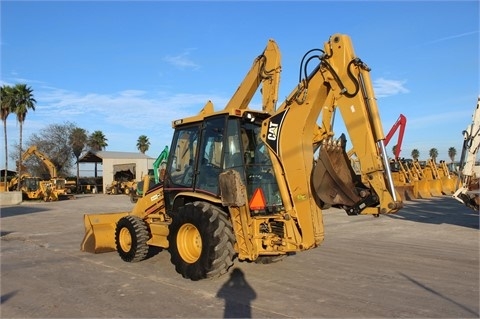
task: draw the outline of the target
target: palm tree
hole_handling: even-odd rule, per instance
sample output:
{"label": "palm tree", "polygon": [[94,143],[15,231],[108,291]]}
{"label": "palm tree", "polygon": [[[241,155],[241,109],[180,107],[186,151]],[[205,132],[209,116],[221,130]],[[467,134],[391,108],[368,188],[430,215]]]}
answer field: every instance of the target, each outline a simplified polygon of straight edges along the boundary
{"label": "palm tree", "polygon": [[411,153],[411,155],[414,160],[418,160],[418,159],[420,155],[420,151],[419,153],[418,149],[413,149]]}
{"label": "palm tree", "polygon": [[4,183],[5,191],[8,191],[7,181],[8,171],[8,150],[7,143],[8,145],[7,132],[7,127],[6,122],[8,115],[14,111],[14,107],[13,92],[12,88],[10,86],[2,85],[0,94],[1,106],[1,118],[3,122],[4,126],[5,158],[5,162]]}
{"label": "palm tree", "polygon": [[69,141],[72,148],[72,150],[76,159],[76,167],[77,169],[76,178],[77,192],[79,189],[79,184],[80,186],[79,179],[79,158],[82,152],[85,148],[88,139],[86,130],[78,127],[76,127],[72,129],[72,130],[69,137]]}
{"label": "palm tree", "polygon": [[[105,136],[102,131],[97,130],[92,133],[89,137],[87,141],[87,145],[89,146],[91,150],[95,151],[99,151],[103,150],[108,146],[107,142],[107,138]],[[95,178],[97,178],[97,163],[95,163]]]}
{"label": "palm tree", "polygon": [[431,150],[430,148],[429,155],[433,160],[433,162],[436,162],[436,158],[438,157],[438,150],[436,148],[432,148]]}
{"label": "palm tree", "polygon": [[450,147],[448,150],[448,155],[451,160],[452,164],[453,163],[457,152],[455,148],[456,147]]}
{"label": "palm tree", "polygon": [[[25,120],[29,109],[35,110],[36,101],[33,96],[33,89],[25,84],[16,84],[13,88],[14,109],[14,113],[16,113],[17,119],[19,123],[20,131],[19,139],[18,176],[21,176],[21,172],[22,162],[21,164],[22,150],[23,124]],[[20,183],[17,183],[17,191],[20,191]]]}
{"label": "palm tree", "polygon": [[136,146],[138,150],[143,154],[145,154],[146,151],[148,151],[150,144],[150,142],[147,136],[146,135],[142,135],[138,138]]}

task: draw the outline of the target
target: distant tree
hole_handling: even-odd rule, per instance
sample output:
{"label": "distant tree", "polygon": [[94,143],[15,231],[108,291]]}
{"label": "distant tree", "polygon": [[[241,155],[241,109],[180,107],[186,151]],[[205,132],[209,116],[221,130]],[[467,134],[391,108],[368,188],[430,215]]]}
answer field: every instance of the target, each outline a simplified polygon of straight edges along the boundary
{"label": "distant tree", "polygon": [[[70,136],[73,130],[77,126],[73,123],[68,121],[61,124],[50,124],[34,133],[27,139],[27,146],[35,145],[39,151],[46,155],[56,167],[58,177],[59,176],[65,177],[71,174],[73,167],[73,160],[74,156],[70,140]],[[45,166],[40,160],[33,156],[27,160],[28,166],[30,173],[39,176],[47,176],[49,173]]]}
{"label": "distant tree", "polygon": [[6,121],[9,114],[13,112],[15,106],[13,96],[13,91],[12,87],[5,85],[1,87],[0,99],[1,103],[1,117],[4,127],[5,159],[5,163],[4,182],[5,191],[8,191],[7,182],[6,184],[8,173],[8,149],[7,128]]}
{"label": "distant tree", "polygon": [[436,161],[437,156],[438,158],[438,150],[435,148],[433,148],[429,150],[429,155],[432,159],[435,163]]}
{"label": "distant tree", "polygon": [[102,131],[98,130],[92,133],[89,137],[87,143],[87,145],[91,150],[96,151],[100,151],[105,150],[108,145],[107,143],[108,139],[105,136]]}
{"label": "distant tree", "polygon": [[[105,136],[102,131],[98,130],[92,133],[89,137],[87,143],[87,145],[91,150],[95,151],[99,151],[104,150],[108,146],[107,142],[107,138]],[[95,163],[95,178],[98,177],[97,174],[97,163]]]}
{"label": "distant tree", "polygon": [[[16,84],[13,88],[14,109],[14,113],[16,114],[19,125],[19,138],[18,159],[18,163],[19,163],[17,172],[18,176],[21,176],[21,169],[22,165],[21,160],[22,152],[23,124],[25,120],[29,109],[35,110],[36,101],[33,94],[33,89],[25,84]],[[20,191],[20,182],[17,185],[17,191]]]}
{"label": "distant tree", "polygon": [[145,154],[146,151],[148,151],[150,144],[150,142],[147,136],[146,135],[142,135],[138,138],[136,146],[138,150],[143,154]]}
{"label": "distant tree", "polygon": [[[88,138],[87,131],[82,128],[76,127],[71,130],[71,132],[69,138],[69,142],[72,149],[72,151],[76,159],[76,186],[80,185],[79,180],[79,158],[85,149],[87,145]],[[77,190],[79,189],[77,186]]]}
{"label": "distant tree", "polygon": [[452,164],[454,162],[456,154],[457,154],[457,152],[455,148],[456,147],[450,147],[448,150],[448,155],[451,160]]}
{"label": "distant tree", "polygon": [[411,155],[414,160],[418,160],[418,159],[420,155],[420,151],[419,153],[418,149],[413,149],[411,153]]}

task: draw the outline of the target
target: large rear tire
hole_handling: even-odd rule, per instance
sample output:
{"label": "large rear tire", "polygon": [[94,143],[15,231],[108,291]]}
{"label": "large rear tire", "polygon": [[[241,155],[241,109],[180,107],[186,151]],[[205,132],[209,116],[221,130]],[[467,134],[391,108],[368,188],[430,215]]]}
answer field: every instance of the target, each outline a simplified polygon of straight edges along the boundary
{"label": "large rear tire", "polygon": [[181,207],[173,214],[168,238],[171,261],[175,268],[183,277],[194,281],[202,279],[219,277],[227,272],[232,265],[235,257],[234,244],[235,241],[231,223],[228,219],[226,214],[220,209],[206,202],[197,201]]}
{"label": "large rear tire", "polygon": [[149,248],[147,244],[149,237],[148,227],[144,221],[138,217],[129,215],[121,218],[117,224],[115,234],[115,241],[117,252],[124,261],[129,262],[136,262],[144,260],[148,254]]}

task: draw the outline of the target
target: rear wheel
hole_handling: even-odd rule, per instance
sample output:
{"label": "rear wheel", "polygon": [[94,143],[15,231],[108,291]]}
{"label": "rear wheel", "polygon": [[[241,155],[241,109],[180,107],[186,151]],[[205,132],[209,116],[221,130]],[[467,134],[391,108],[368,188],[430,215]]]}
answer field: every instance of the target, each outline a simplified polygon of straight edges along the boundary
{"label": "rear wheel", "polygon": [[149,232],[146,223],[138,217],[129,215],[121,218],[117,223],[115,235],[115,241],[117,252],[124,261],[129,262],[137,262],[145,259],[149,249],[147,243],[149,239]]}
{"label": "rear wheel", "polygon": [[173,214],[168,237],[171,260],[177,271],[185,278],[195,280],[218,277],[226,273],[233,264],[233,260],[235,256],[234,245],[234,237],[231,224],[226,215],[222,210],[208,203],[197,201],[199,202],[188,203]]}

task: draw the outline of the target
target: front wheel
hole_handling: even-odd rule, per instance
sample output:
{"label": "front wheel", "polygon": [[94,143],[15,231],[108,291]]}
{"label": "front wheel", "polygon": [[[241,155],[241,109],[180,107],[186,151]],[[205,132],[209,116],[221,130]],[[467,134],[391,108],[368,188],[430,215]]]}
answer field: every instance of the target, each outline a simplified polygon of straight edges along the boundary
{"label": "front wheel", "polygon": [[148,253],[149,248],[147,242],[149,239],[149,232],[146,223],[139,217],[128,215],[120,219],[117,224],[115,234],[115,242],[117,251],[121,258],[127,262],[136,262],[144,260]]}
{"label": "front wheel", "polygon": [[196,281],[201,279],[218,277],[226,273],[233,264],[233,260],[235,256],[234,245],[234,238],[232,226],[225,213],[220,209],[206,202],[197,201],[181,207],[173,214],[168,237],[171,261],[177,271],[185,278]]}

